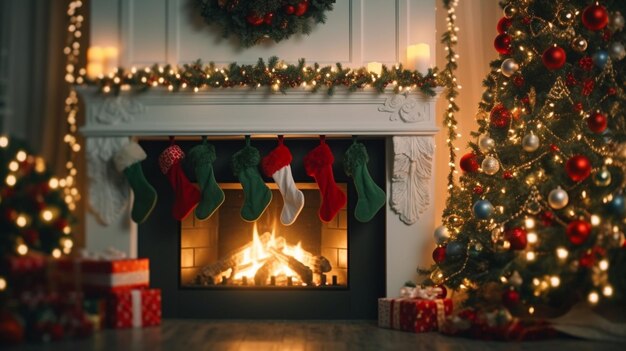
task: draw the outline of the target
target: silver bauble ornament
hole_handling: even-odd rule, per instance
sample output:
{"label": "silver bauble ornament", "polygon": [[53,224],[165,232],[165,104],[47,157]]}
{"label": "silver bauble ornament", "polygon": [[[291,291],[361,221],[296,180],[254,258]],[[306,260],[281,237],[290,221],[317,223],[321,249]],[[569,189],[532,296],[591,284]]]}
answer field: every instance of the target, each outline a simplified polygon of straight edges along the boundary
{"label": "silver bauble ornament", "polygon": [[479,138],[478,143],[479,148],[481,152],[486,153],[492,150],[495,146],[495,140],[486,135],[484,135]]}
{"label": "silver bauble ornament", "polygon": [[564,26],[568,26],[572,24],[576,18],[576,10],[573,6],[569,5],[567,5],[562,8],[557,14],[557,18],[559,23]]}
{"label": "silver bauble ornament", "polygon": [[567,205],[569,201],[569,197],[566,191],[561,188],[562,187],[558,187],[552,190],[549,194],[548,198],[548,202],[551,207],[556,210],[562,209]]}
{"label": "silver bauble ornament", "polygon": [[495,158],[491,156],[488,156],[482,161],[481,166],[483,172],[489,175],[493,175],[497,173],[500,169],[500,165],[499,161]]}
{"label": "silver bauble ornament", "polygon": [[540,140],[538,136],[531,132],[531,133],[525,136],[522,140],[522,146],[525,151],[529,152],[533,152],[537,150],[539,148],[540,144]]}
{"label": "silver bauble ornament", "polygon": [[504,76],[509,77],[513,75],[519,69],[519,65],[514,59],[510,58],[508,58],[503,61],[501,65],[501,71]]}
{"label": "silver bauble ornament", "polygon": [[596,172],[593,176],[593,181],[596,186],[603,187],[607,186],[611,184],[612,178],[610,171],[605,167],[602,167],[601,169]]}
{"label": "silver bauble ornament", "polygon": [[582,37],[577,37],[572,41],[571,45],[574,50],[578,52],[583,52],[587,49],[588,45],[588,43],[586,39]]}
{"label": "silver bauble ornament", "polygon": [[609,55],[612,59],[617,61],[622,60],[625,56],[626,58],[626,50],[623,44],[619,42],[614,42],[610,44],[608,51],[609,51]]}
{"label": "silver bauble ornament", "polygon": [[443,225],[436,228],[434,234],[435,243],[438,245],[442,245],[450,238],[450,234],[446,226],[444,225]]}
{"label": "silver bauble ornament", "polygon": [[508,279],[512,286],[513,285],[515,287],[519,287],[521,286],[523,282],[523,278],[521,276],[518,271],[515,271]]}
{"label": "silver bauble ornament", "polygon": [[619,11],[616,11],[610,15],[608,26],[609,29],[614,32],[621,31],[626,23],[625,19]]}
{"label": "silver bauble ornament", "polygon": [[505,17],[511,19],[518,11],[516,7],[510,4],[506,6],[503,11]]}

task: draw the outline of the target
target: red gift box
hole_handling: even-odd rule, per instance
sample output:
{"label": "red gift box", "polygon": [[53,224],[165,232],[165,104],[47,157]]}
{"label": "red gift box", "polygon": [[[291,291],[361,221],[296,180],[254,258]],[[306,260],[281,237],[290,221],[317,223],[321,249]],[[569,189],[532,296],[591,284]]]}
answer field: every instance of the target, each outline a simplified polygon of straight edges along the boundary
{"label": "red gift box", "polygon": [[46,256],[36,253],[30,252],[27,254],[18,256],[8,255],[4,257],[3,264],[6,270],[10,274],[18,274],[38,272],[44,272],[47,266],[47,261]]}
{"label": "red gift box", "polygon": [[107,301],[107,313],[106,311],[107,324],[109,327],[119,329],[119,328],[142,327],[160,325],[161,319],[161,289],[134,289],[132,290],[116,292],[110,295]]}
{"label": "red gift box", "polygon": [[378,301],[378,323],[379,327],[408,331],[418,333],[438,330],[444,323],[447,316],[451,314],[453,310],[453,304],[451,299],[436,299],[432,300],[408,298],[380,298]]}
{"label": "red gift box", "polygon": [[80,289],[90,294],[104,293],[149,287],[149,259],[145,258],[139,259],[121,259],[111,260],[79,259],[62,259],[57,262],[57,270],[59,274],[57,280],[62,287]]}

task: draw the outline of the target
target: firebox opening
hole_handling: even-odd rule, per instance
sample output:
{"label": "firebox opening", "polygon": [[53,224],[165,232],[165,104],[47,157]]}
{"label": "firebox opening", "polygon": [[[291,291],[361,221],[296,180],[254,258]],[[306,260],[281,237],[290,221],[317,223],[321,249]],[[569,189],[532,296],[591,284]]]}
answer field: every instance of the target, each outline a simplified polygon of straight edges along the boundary
{"label": "firebox opening", "polygon": [[[243,191],[240,183],[220,183],[226,199],[217,211],[206,221],[200,221],[191,215],[181,222],[180,248],[180,283],[182,287],[205,288],[256,288],[279,289],[290,288],[325,289],[348,288],[348,229],[347,208],[343,208],[331,222],[323,223],[317,215],[322,200],[316,183],[297,183],[297,187],[305,194],[305,204],[295,223],[289,226],[281,225],[280,216],[284,201],[275,183],[268,183],[273,197],[269,206],[256,222],[246,222],[240,216],[240,210],[244,200]],[[347,184],[339,183],[339,187],[347,194]]]}

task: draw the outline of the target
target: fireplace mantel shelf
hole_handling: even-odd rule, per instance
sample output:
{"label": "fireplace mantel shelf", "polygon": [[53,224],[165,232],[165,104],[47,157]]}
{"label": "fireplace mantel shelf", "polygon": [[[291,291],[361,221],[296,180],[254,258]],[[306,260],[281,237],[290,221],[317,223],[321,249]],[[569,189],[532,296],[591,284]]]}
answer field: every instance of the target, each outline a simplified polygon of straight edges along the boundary
{"label": "fireplace mantel shelf", "polygon": [[329,97],[323,89],[315,93],[305,88],[292,89],[285,94],[278,92],[273,93],[263,89],[239,88],[172,93],[162,88],[155,88],[145,92],[122,92],[117,96],[98,92],[96,87],[78,87],[77,89],[86,102],[87,110],[87,124],[80,130],[86,137],[100,137],[186,135],[239,135],[243,133],[258,134],[286,134],[311,135],[316,134],[339,135],[434,135],[438,130],[434,121],[434,111],[436,98],[417,92],[395,94],[391,91],[380,94],[373,89],[351,92],[344,89],[337,89],[334,95]]}

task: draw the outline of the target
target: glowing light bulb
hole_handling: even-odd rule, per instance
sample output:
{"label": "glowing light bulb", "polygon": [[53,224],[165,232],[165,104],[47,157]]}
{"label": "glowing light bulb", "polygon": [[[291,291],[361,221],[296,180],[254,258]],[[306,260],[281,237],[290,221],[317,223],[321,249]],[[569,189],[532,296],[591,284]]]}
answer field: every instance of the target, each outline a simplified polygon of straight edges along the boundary
{"label": "glowing light bulb", "polygon": [[65,226],[63,229],[63,233],[66,234],[70,234],[71,232],[71,227],[69,226]]}
{"label": "glowing light bulb", "polygon": [[599,262],[599,268],[603,271],[604,271],[608,270],[609,266],[609,264],[608,260],[604,259]]}
{"label": "glowing light bulb", "polygon": [[5,136],[0,136],[0,147],[3,148],[7,147],[9,143],[9,139]]}
{"label": "glowing light bulb", "polygon": [[62,253],[58,248],[55,248],[52,252],[52,256],[55,258],[57,258],[61,257]]}
{"label": "glowing light bulb", "polygon": [[534,261],[536,257],[536,255],[534,251],[530,251],[526,253],[526,260],[529,261]]}
{"label": "glowing light bulb", "polygon": [[22,228],[26,226],[27,224],[27,220],[25,216],[21,215],[19,215],[16,219],[16,224],[17,226]]}
{"label": "glowing light bulb", "polygon": [[604,296],[609,297],[613,295],[613,290],[612,286],[608,285],[604,287],[602,292]]}
{"label": "glowing light bulb", "polygon": [[553,287],[558,287],[560,284],[560,278],[557,276],[554,276],[550,277],[550,285]]}
{"label": "glowing light bulb", "polygon": [[599,225],[601,221],[599,216],[597,215],[592,215],[591,218],[591,223],[593,226],[597,226]]}
{"label": "glowing light bulb", "polygon": [[535,222],[533,218],[526,218],[525,221],[525,225],[527,229],[531,229],[535,228]]}
{"label": "glowing light bulb", "polygon": [[15,161],[11,161],[8,167],[10,171],[15,172],[19,169],[19,164]]}
{"label": "glowing light bulb", "polygon": [[43,220],[47,222],[49,222],[53,217],[53,213],[49,210],[44,210],[41,215]]}
{"label": "glowing light bulb", "polygon": [[7,283],[5,279],[3,278],[5,277],[0,277],[0,291],[4,291],[6,289],[7,285]]}
{"label": "glowing light bulb", "polygon": [[527,239],[529,243],[533,243],[533,244],[537,242],[538,241],[538,237],[536,233],[534,232],[529,232],[527,235]]}
{"label": "glowing light bulb", "polygon": [[26,255],[28,252],[28,247],[24,244],[20,244],[17,246],[17,250],[18,254],[22,255]]}
{"label": "glowing light bulb", "polygon": [[17,181],[16,177],[12,174],[10,174],[6,177],[6,181],[5,179],[7,185],[12,187],[13,186],[15,185]]}
{"label": "glowing light bulb", "polygon": [[21,150],[17,152],[16,157],[17,161],[22,162],[24,162],[26,160],[27,156],[26,152],[22,150]]}
{"label": "glowing light bulb", "polygon": [[599,300],[599,295],[597,292],[593,291],[589,293],[588,297],[588,301],[592,304],[597,304]]}
{"label": "glowing light bulb", "polygon": [[57,178],[51,178],[49,181],[49,185],[51,189],[55,189],[58,188],[59,184],[59,182]]}
{"label": "glowing light bulb", "polygon": [[560,247],[556,249],[557,257],[562,260],[566,259],[567,258],[569,254],[568,250],[562,247]]}

